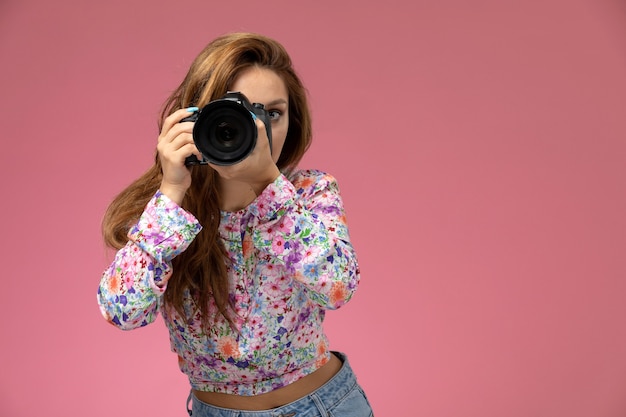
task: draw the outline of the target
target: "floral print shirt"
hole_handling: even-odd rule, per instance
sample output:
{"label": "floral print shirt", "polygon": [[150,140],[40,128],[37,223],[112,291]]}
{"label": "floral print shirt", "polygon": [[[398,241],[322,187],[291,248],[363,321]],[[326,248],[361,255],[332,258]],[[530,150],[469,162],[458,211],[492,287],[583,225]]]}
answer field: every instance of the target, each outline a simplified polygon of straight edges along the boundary
{"label": "floral print shirt", "polygon": [[[330,359],[330,352],[327,338],[322,329],[325,310],[338,308],[350,300],[359,283],[359,271],[355,254],[349,238],[343,206],[336,179],[318,170],[298,171],[289,178],[282,174],[245,209],[235,212],[222,212],[219,232],[231,261],[228,267],[231,299],[235,307],[234,328],[221,316],[208,328],[201,326],[198,313],[188,321],[163,305],[163,295],[172,272],[171,260],[186,249],[202,228],[194,217],[158,191],[147,205],[138,223],[129,230],[127,245],[118,251],[112,265],[103,273],[98,292],[98,301],[103,315],[109,322],[122,329],[132,329],[150,324],[160,312],[169,330],[172,350],[177,354],[180,368],[189,378],[192,389],[242,395],[262,394],[289,384],[318,369]],[[188,314],[193,315],[193,303],[189,297],[184,308]]]}

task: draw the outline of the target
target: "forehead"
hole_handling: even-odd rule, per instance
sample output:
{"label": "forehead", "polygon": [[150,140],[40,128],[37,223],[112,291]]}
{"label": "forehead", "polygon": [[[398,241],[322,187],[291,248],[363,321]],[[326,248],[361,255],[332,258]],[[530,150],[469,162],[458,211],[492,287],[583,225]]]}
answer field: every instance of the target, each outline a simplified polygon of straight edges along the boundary
{"label": "forehead", "polygon": [[256,67],[251,67],[244,70],[236,77],[229,90],[243,93],[250,101],[265,104],[274,103],[280,101],[288,102],[288,93],[286,85],[282,78],[274,71],[266,68]]}

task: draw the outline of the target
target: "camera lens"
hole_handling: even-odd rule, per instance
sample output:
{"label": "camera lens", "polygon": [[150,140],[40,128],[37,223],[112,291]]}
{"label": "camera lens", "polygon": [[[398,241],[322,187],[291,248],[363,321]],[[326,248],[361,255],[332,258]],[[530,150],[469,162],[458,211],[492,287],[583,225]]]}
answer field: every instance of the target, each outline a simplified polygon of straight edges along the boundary
{"label": "camera lens", "polygon": [[228,165],[236,163],[244,159],[255,147],[257,136],[257,129],[249,110],[234,101],[226,100],[216,100],[205,107],[201,113],[194,127],[194,140],[199,150],[207,160],[215,164]]}
{"label": "camera lens", "polygon": [[232,142],[236,140],[239,134],[238,129],[234,126],[227,122],[222,122],[217,126],[216,131],[216,135],[219,140],[223,142],[224,146],[231,146]]}
{"label": "camera lens", "polygon": [[234,113],[227,111],[219,111],[207,122],[209,135],[213,138],[215,146],[225,151],[243,145],[246,120],[241,117],[238,113]]}

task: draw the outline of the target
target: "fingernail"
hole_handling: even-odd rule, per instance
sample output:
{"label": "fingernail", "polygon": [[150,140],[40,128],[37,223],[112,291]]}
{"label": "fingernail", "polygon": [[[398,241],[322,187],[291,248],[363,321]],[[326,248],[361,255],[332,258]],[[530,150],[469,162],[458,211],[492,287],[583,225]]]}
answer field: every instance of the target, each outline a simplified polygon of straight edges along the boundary
{"label": "fingernail", "polygon": [[185,111],[192,113],[197,111],[200,109],[197,107],[189,107],[185,109],[187,110]]}

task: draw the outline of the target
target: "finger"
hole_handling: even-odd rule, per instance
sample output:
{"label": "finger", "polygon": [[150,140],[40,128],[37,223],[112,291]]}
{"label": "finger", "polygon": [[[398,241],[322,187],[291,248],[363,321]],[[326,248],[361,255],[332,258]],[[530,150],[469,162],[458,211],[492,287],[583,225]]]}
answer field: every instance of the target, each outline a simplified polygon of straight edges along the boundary
{"label": "finger", "polygon": [[162,131],[158,138],[158,143],[163,142],[168,143],[173,141],[179,136],[186,135],[192,135],[194,123],[190,122],[184,122],[182,123],[178,123],[174,125],[169,129],[165,131],[165,125]]}
{"label": "finger", "polygon": [[196,147],[190,134],[184,134],[177,136],[172,142],[162,142],[157,145],[157,150],[161,156],[167,160],[178,163],[181,158],[181,154],[183,159],[199,151]]}
{"label": "finger", "polygon": [[255,123],[260,135],[267,136],[266,127],[264,123],[260,118],[256,117],[255,119]]}
{"label": "finger", "polygon": [[166,152],[177,152],[181,149],[186,147],[190,144],[193,148],[193,152],[199,152],[196,147],[193,137],[192,133],[185,131],[181,132],[176,135],[172,134],[172,138],[170,141],[169,137],[157,145],[157,147],[162,149]]}
{"label": "finger", "polygon": [[[164,119],[164,122],[162,128],[162,132],[168,132],[174,127],[181,124],[183,125],[187,125],[187,122],[180,123],[184,118],[189,116],[198,111],[198,107],[191,107],[184,109],[180,109],[176,111]],[[193,122],[189,122],[192,126],[193,126]]]}
{"label": "finger", "polygon": [[184,164],[185,160],[190,156],[194,155],[200,160],[202,160],[202,156],[201,154],[193,143],[189,143],[182,146],[175,151],[172,156],[174,162],[178,164]]}
{"label": "finger", "polygon": [[258,117],[255,123],[258,131],[256,148],[261,152],[267,152],[271,154],[270,144],[265,124]]}
{"label": "finger", "polygon": [[176,150],[182,147],[187,144],[193,144],[194,142],[192,133],[183,131],[177,134],[170,140],[166,141],[171,149]]}
{"label": "finger", "polygon": [[188,169],[187,164],[187,158],[193,155],[199,160],[201,161],[202,157],[192,144],[188,144],[178,150],[167,155],[167,157],[162,157],[162,161],[164,173],[164,176],[168,178],[180,178],[183,172],[182,170],[186,168]]}

